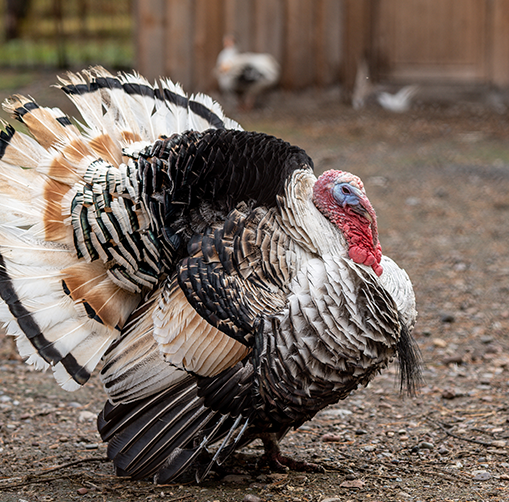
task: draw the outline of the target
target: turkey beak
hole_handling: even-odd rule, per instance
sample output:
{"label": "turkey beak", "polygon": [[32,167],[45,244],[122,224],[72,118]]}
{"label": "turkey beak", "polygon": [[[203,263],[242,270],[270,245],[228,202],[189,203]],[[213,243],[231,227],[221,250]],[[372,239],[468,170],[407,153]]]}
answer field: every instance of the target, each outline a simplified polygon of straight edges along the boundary
{"label": "turkey beak", "polygon": [[362,216],[366,219],[372,224],[373,222],[373,218],[369,211],[361,204],[360,204],[354,208],[352,208],[356,213]]}
{"label": "turkey beak", "polygon": [[356,194],[359,200],[359,204],[350,207],[352,210],[369,221],[371,227],[373,238],[373,243],[375,247],[378,242],[378,231],[377,226],[376,215],[374,210],[369,200],[364,193],[357,189],[353,192]]}
{"label": "turkey beak", "polygon": [[350,189],[355,197],[358,201],[358,203],[354,205],[352,204],[348,204],[348,201],[345,200],[345,206],[349,205],[352,211],[361,216],[365,218],[371,223],[373,223],[373,210],[371,205],[369,201],[363,192],[354,186],[350,186]]}

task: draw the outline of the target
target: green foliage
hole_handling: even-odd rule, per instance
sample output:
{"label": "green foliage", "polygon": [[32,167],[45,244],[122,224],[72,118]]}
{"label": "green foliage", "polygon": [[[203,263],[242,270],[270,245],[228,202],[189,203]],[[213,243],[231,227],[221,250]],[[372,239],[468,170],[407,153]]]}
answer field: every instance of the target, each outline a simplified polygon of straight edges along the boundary
{"label": "green foliage", "polygon": [[[57,12],[54,7],[60,2],[53,0],[32,0],[26,16],[20,22],[19,38],[0,42],[0,67],[30,68],[39,67],[73,67],[100,64],[113,68],[132,68],[134,56],[132,32],[133,23],[131,4],[131,0],[72,0],[61,2],[61,10]],[[0,11],[0,26],[4,25],[6,19],[5,2]]]}

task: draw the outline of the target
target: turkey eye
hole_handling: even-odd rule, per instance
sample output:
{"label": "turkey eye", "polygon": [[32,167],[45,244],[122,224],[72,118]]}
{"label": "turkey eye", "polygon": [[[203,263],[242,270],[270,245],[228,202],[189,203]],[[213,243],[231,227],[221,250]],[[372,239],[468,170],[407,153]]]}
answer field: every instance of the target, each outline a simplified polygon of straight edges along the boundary
{"label": "turkey eye", "polygon": [[352,194],[351,193],[351,190],[346,186],[342,186],[341,189],[343,194],[348,195]]}

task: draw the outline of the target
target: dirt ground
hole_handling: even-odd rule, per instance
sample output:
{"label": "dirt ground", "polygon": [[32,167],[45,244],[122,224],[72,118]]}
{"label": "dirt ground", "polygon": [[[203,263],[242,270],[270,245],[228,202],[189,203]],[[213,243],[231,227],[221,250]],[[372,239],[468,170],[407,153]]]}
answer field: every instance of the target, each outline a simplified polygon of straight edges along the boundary
{"label": "dirt ground", "polygon": [[[97,378],[73,395],[60,390],[49,373],[36,373],[19,361],[5,359],[11,346],[3,341],[0,368],[0,501],[13,502],[92,500],[96,501],[155,500],[196,502],[231,501],[315,502],[450,501],[508,501],[509,493],[509,114],[498,102],[496,107],[482,99],[417,104],[410,112],[396,116],[375,106],[359,112],[341,104],[336,92],[312,92],[301,95],[273,94],[263,108],[250,114],[229,113],[248,129],[268,132],[305,148],[314,159],[318,171],[336,167],[354,172],[364,180],[369,197],[377,212],[383,251],[406,269],[414,283],[420,315],[414,333],[425,363],[424,384],[415,398],[399,397],[394,367],[375,379],[372,384],[322,413],[283,440],[282,449],[294,457],[322,464],[325,474],[272,473],[255,465],[262,448],[256,442],[239,454],[235,461],[200,484],[158,486],[114,477],[111,463],[104,460],[106,449],[95,429],[95,417],[106,399]],[[73,109],[46,85],[54,81],[46,76],[20,90],[37,98],[40,104],[59,105],[71,114]]]}

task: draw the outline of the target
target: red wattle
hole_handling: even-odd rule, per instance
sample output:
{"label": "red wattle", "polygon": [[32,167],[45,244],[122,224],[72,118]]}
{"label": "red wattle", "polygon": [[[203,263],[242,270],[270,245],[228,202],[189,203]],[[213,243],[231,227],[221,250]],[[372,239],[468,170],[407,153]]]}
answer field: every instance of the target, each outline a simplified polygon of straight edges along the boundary
{"label": "red wattle", "polygon": [[378,232],[375,213],[368,199],[364,196],[361,201],[362,206],[369,214],[371,218],[365,218],[347,205],[343,206],[338,205],[332,194],[332,189],[339,179],[344,182],[348,182],[364,192],[362,181],[352,174],[339,171],[326,171],[315,184],[313,192],[313,201],[318,209],[324,214],[343,232],[348,244],[348,256],[356,263],[371,266],[373,270],[379,277],[384,269],[379,265],[383,254],[378,239]]}

